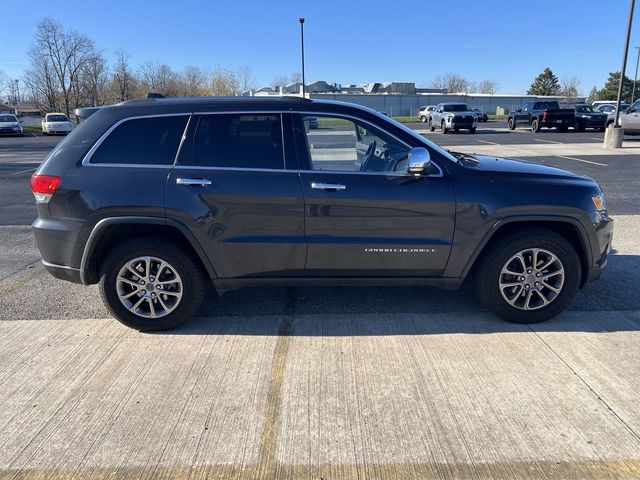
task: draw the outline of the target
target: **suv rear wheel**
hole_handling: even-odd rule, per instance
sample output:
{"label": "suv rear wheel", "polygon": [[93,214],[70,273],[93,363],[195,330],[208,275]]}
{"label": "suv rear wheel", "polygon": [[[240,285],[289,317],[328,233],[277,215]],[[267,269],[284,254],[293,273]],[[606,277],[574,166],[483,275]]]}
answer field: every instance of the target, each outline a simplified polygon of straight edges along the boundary
{"label": "suv rear wheel", "polygon": [[546,320],[562,312],[574,299],[581,281],[581,267],[577,252],[565,238],[549,229],[523,229],[505,237],[492,246],[480,262],[476,271],[476,293],[482,304],[506,320],[517,323],[533,323]]}
{"label": "suv rear wheel", "polygon": [[423,116],[420,117],[420,121],[423,123],[426,123],[427,121],[427,117],[423,115]]}
{"label": "suv rear wheel", "polygon": [[102,265],[100,283],[100,292],[104,302],[112,314],[123,324],[142,331],[154,331],[175,328],[183,323],[196,312],[202,302],[204,294],[204,277],[201,269],[191,256],[174,245],[151,238],[140,238],[120,244],[110,252]]}

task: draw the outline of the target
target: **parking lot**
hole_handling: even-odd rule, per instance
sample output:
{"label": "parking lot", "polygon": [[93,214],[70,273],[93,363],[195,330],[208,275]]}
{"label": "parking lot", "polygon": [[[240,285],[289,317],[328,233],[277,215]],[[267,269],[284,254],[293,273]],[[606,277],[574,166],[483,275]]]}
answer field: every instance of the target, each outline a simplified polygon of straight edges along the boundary
{"label": "parking lot", "polygon": [[108,316],[96,289],[54,280],[41,265],[29,226],[36,215],[28,178],[61,137],[0,138],[0,382],[0,478],[71,478],[82,475],[94,478],[278,478],[339,479],[384,478],[550,478],[640,478],[640,293],[640,137],[627,137],[622,150],[602,150],[602,132],[509,131],[503,121],[480,124],[477,134],[428,132],[422,123],[410,126],[447,149],[525,159],[572,170],[594,177],[606,191],[608,206],[616,222],[612,257],[603,278],[586,286],[566,313],[539,325],[516,325],[503,322],[479,307],[468,284],[456,293],[420,287],[302,288],[256,288],[232,292],[219,299],[212,290],[196,318],[176,331],[152,334],[133,332]]}

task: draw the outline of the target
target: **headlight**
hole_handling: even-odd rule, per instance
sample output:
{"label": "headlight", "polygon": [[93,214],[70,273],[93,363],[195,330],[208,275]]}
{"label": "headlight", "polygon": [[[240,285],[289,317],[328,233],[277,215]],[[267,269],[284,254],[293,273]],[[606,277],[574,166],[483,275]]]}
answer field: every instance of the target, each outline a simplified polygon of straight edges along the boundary
{"label": "headlight", "polygon": [[603,212],[607,211],[606,204],[604,193],[601,192],[600,194],[592,196],[592,201],[595,207],[598,212]]}
{"label": "headlight", "polygon": [[588,115],[581,115],[581,118],[585,119],[589,119],[591,117]]}

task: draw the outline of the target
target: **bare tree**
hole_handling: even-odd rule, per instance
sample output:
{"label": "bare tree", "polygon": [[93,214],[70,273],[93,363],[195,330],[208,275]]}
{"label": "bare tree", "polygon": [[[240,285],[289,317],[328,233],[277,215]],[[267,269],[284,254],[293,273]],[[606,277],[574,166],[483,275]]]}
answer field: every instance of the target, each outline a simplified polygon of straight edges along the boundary
{"label": "bare tree", "polygon": [[177,74],[166,64],[157,64],[153,62],[147,62],[140,67],[140,75],[141,83],[149,90],[167,96],[177,96]]}
{"label": "bare tree", "polygon": [[239,83],[235,73],[221,66],[216,66],[212,72],[210,84],[210,93],[215,96],[225,96],[236,95],[240,93]]}
{"label": "bare tree", "polygon": [[289,83],[295,83],[302,82],[302,76],[300,72],[296,71],[297,72],[293,72],[289,77]]}
{"label": "bare tree", "polygon": [[561,89],[560,93],[564,98],[565,101],[569,103],[575,103],[577,100],[579,95],[578,88],[580,84],[579,79],[575,76],[571,76],[573,77],[566,78],[561,81]]}
{"label": "bare tree", "polygon": [[76,100],[76,105],[88,104],[92,106],[104,105],[107,100],[107,95],[108,75],[107,62],[100,52],[95,52],[93,55],[89,56],[81,72],[81,76],[77,85],[78,93]]}
{"label": "bare tree", "polygon": [[280,87],[284,87],[290,83],[288,75],[278,75],[272,80],[271,84],[277,91]]}
{"label": "bare tree", "polygon": [[7,89],[8,85],[8,80],[4,72],[0,71],[0,101],[4,94]]}
{"label": "bare tree", "polygon": [[[62,25],[51,17],[46,17],[38,25],[34,43],[31,48],[29,54],[31,62],[31,80],[43,84],[45,90],[56,83],[61,95],[61,104],[64,110],[68,115],[72,107],[73,97],[79,90],[77,86],[86,64],[95,54],[94,44],[89,38],[73,30],[65,31]],[[37,78],[42,75],[54,78]]]}
{"label": "bare tree", "polygon": [[39,107],[47,111],[54,111],[61,110],[60,105],[60,89],[59,82],[53,70],[52,62],[48,55],[31,52],[31,65],[23,77],[24,82],[31,98]]}
{"label": "bare tree", "polygon": [[135,75],[129,64],[129,54],[122,49],[116,50],[116,59],[112,79],[112,88],[114,89],[117,100],[124,101],[133,97],[136,81]]}
{"label": "bare tree", "polygon": [[178,94],[184,96],[202,96],[207,94],[207,75],[200,67],[192,65],[188,65],[179,76],[178,81]]}
{"label": "bare tree", "polygon": [[240,91],[242,92],[256,88],[256,81],[255,77],[251,68],[247,66],[243,66],[238,69],[236,73],[236,77],[238,81]]}
{"label": "bare tree", "polygon": [[481,81],[478,85],[478,93],[487,94],[495,94],[497,90],[499,85],[497,81],[488,79]]}
{"label": "bare tree", "polygon": [[472,83],[457,73],[450,73],[438,76],[431,82],[432,88],[447,89],[449,93],[467,92]]}

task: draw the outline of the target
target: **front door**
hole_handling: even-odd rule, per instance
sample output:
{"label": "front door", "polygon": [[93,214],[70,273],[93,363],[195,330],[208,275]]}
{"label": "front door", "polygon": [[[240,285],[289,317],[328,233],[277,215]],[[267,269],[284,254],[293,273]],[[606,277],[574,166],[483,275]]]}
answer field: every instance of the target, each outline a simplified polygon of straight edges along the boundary
{"label": "front door", "polygon": [[444,272],[449,256],[454,227],[455,205],[453,190],[448,178],[440,169],[432,176],[415,177],[406,173],[410,148],[381,129],[366,122],[337,116],[325,116],[317,114],[318,128],[307,132],[303,126],[304,116],[295,115],[294,120],[303,191],[305,198],[306,236],[308,248],[305,274],[311,276],[436,276]]}
{"label": "front door", "polygon": [[257,113],[225,114],[194,115],[180,153],[178,165],[171,170],[167,182],[166,205],[167,215],[180,221],[193,232],[207,253],[219,278],[267,276],[303,276],[306,251],[304,236],[304,212],[301,186],[296,167],[288,162],[295,161],[291,138],[290,115],[277,113]]}

